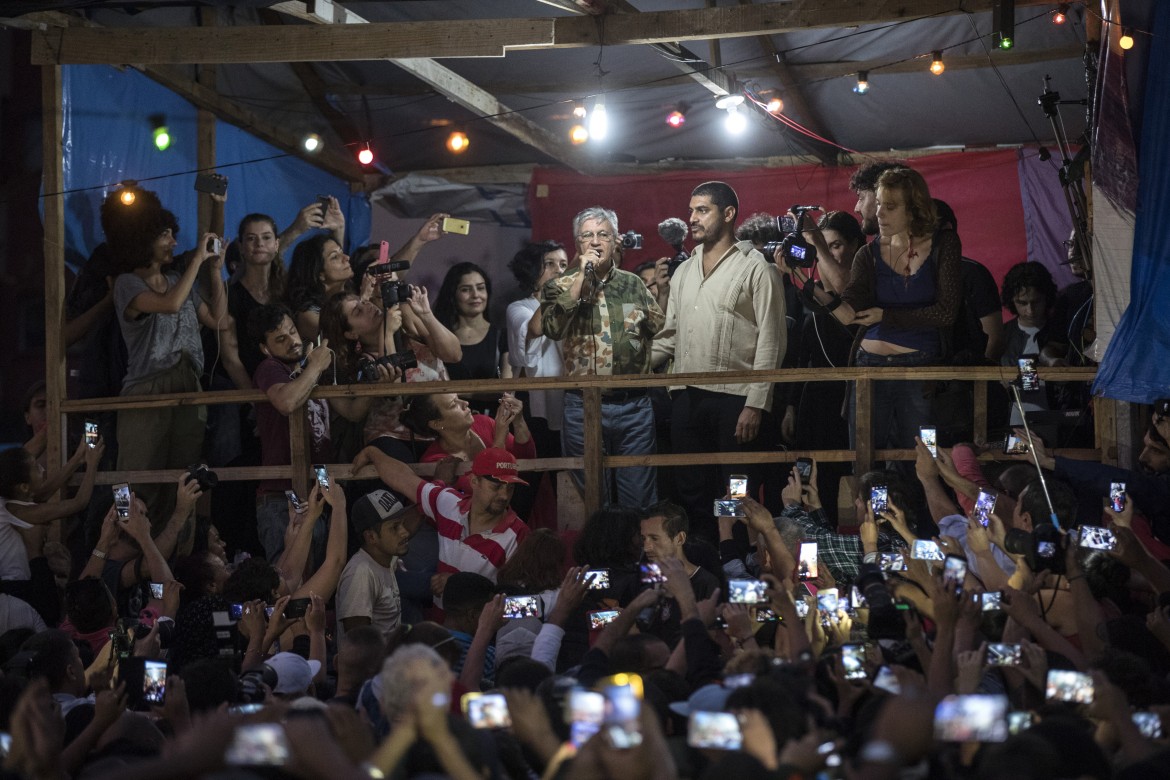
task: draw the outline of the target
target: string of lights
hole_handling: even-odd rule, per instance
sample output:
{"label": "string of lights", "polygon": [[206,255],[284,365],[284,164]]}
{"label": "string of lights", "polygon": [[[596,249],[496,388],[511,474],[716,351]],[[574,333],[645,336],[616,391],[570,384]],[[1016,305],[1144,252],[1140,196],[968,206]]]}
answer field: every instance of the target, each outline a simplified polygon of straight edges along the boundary
{"label": "string of lights", "polygon": [[[576,145],[590,140],[601,141],[605,138],[608,122],[607,95],[649,87],[662,82],[678,80],[678,75],[673,74],[586,95],[551,101],[474,117],[461,124],[470,124],[520,115],[562,105],[572,105],[575,122],[569,132],[569,140]],[[742,94],[723,96],[716,107],[729,112],[724,123],[730,133],[742,132],[747,123],[741,109],[745,99],[789,130],[854,155],[864,154],[825,139],[782,113],[783,103],[776,96],[766,103],[747,90]],[[449,132],[445,145],[452,154],[462,154],[472,142],[465,129],[452,130],[447,126],[426,126],[375,135],[363,140],[342,144],[342,148],[351,149],[361,164],[368,167],[376,163],[375,148],[382,143],[442,129]],[[863,96],[871,91],[871,73],[930,57],[930,72],[937,76],[945,71],[943,56],[946,51],[984,40],[988,36],[977,34],[969,39],[857,71],[854,92]],[[862,35],[867,35],[940,16],[949,12],[941,12],[853,31],[784,50],[783,55]],[[1048,17],[1053,24],[1065,24],[1072,3],[1060,2],[1056,6],[1017,22],[1014,26],[1022,26]],[[695,69],[700,73],[722,71],[773,59],[774,55],[768,54]],[[216,169],[254,164],[297,155],[289,152],[254,159],[218,164]],[[41,194],[46,197],[109,189],[120,183],[106,183]],[[667,115],[667,124],[673,128],[683,127],[688,107],[682,103]],[[310,132],[304,139],[304,149],[311,154],[324,146],[322,136]],[[207,169],[193,169],[139,179],[143,182],[194,174]],[[797,89],[839,79],[839,75],[792,83],[789,88]],[[1093,12],[1087,3],[1076,3],[1106,24],[1118,24]],[[600,82],[606,74],[602,67],[602,51],[594,65]],[[433,98],[432,94],[418,97],[395,108]],[[1151,32],[1126,28],[1132,46],[1133,31],[1152,37]],[[588,112],[585,107],[592,99],[594,108]],[[728,98],[739,98],[720,106]],[[1001,84],[1010,91],[1000,75]]]}

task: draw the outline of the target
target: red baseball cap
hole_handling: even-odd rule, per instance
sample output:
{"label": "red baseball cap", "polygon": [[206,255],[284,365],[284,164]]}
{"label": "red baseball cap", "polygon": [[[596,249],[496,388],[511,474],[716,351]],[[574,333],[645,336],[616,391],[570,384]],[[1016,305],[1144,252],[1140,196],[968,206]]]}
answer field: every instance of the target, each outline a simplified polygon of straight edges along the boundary
{"label": "red baseball cap", "polygon": [[481,477],[485,477],[508,483],[527,485],[528,483],[519,477],[517,462],[514,456],[506,450],[501,448],[487,448],[479,453],[475,458],[472,467],[472,473]]}

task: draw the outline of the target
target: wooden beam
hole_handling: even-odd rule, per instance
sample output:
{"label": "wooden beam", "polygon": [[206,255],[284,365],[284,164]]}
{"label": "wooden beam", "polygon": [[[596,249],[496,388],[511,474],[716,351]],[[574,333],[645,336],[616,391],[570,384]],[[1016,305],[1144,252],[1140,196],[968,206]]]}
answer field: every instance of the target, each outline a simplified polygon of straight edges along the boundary
{"label": "wooden beam", "polygon": [[49,65],[41,68],[42,117],[42,189],[46,194],[43,198],[43,242],[45,295],[44,306],[45,328],[45,369],[47,414],[46,463],[51,471],[61,468],[66,418],[62,411],[62,403],[66,395],[65,345],[63,336],[65,287],[65,213],[63,160],[63,92],[61,67]]}
{"label": "wooden beam", "polygon": [[[800,0],[796,2],[609,15],[603,28],[591,17],[477,19],[332,25],[333,19],[318,19],[325,27],[292,26],[278,31],[245,26],[206,30],[178,27],[32,29],[32,64],[155,64],[236,63],[476,57],[503,57],[510,51],[668,43],[768,35],[810,29],[848,27],[989,11],[995,0],[884,0],[864,3],[857,0]],[[304,4],[290,0],[272,7],[304,17]],[[1046,0],[1015,0],[1017,7],[1051,4]],[[346,19],[357,16],[347,10]]]}
{"label": "wooden beam", "polygon": [[583,499],[586,515],[590,516],[608,503],[609,488],[603,465],[605,455],[602,430],[601,392],[599,388],[586,388],[582,391],[584,428],[583,433],[584,457],[583,480]]}
{"label": "wooden beam", "polygon": [[[799,117],[802,125],[812,132],[830,141],[834,140],[833,134],[824,125],[819,115],[805,99],[797,80],[786,61],[783,53],[777,47],[773,38],[768,35],[759,35],[756,39],[759,46],[770,59],[769,70],[779,83],[785,105],[782,112],[791,116]],[[837,149],[830,144],[826,144],[807,137],[802,134],[789,131],[787,137],[807,148],[823,162],[832,165],[837,161]],[[751,0],[738,0],[741,6],[751,5]]]}
{"label": "wooden beam", "polygon": [[[448,68],[429,58],[390,58],[391,62],[427,84],[437,92],[463,108],[485,119],[489,123],[551,158],[581,173],[589,173],[589,158],[543,127],[498,101],[493,95]],[[313,29],[333,31],[337,29],[364,29],[374,26],[350,10],[334,15],[345,20],[339,24],[330,24],[327,18],[307,11],[297,1],[274,4],[274,9],[318,25],[329,25]]]}
{"label": "wooden beam", "polygon": [[[918,73],[927,71],[930,63],[930,53],[923,53],[916,58],[907,61],[891,62],[890,58],[859,61],[848,61],[795,65],[789,67],[801,83],[806,83],[853,75],[861,71],[868,71],[872,80],[875,75]],[[992,59],[998,67],[1006,67],[1081,58],[1085,47],[1078,44],[1035,50],[1017,48],[1007,51],[993,50]],[[945,54],[944,59],[947,72],[988,67],[987,55],[957,55]]]}
{"label": "wooden beam", "polygon": [[[216,163],[216,118],[214,112],[200,107],[197,114],[197,165],[200,170],[214,169]],[[200,192],[197,197],[197,223],[199,231],[212,230],[213,199],[210,194]],[[213,91],[216,89],[217,67],[213,65],[198,65],[197,69],[196,82],[204,88]],[[198,13],[201,26],[213,26],[217,24],[216,8],[199,8]]]}

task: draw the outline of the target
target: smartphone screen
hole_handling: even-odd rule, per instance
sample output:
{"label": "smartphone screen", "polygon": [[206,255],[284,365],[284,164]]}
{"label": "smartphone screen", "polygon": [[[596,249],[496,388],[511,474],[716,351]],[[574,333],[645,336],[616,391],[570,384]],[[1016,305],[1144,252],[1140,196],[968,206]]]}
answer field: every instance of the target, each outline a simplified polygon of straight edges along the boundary
{"label": "smartphone screen", "polygon": [[591,590],[602,590],[610,588],[610,577],[608,569],[590,569],[585,572],[585,579],[586,587]]}
{"label": "smartphone screen", "polygon": [[91,448],[95,448],[99,437],[98,428],[98,423],[95,421],[87,420],[84,424],[84,440],[87,446]]}
{"label": "smartphone screen", "polygon": [[642,584],[651,584],[662,583],[666,581],[665,577],[662,573],[658,564],[651,562],[640,563],[641,577]]}
{"label": "smartphone screen", "polygon": [[747,486],[748,480],[746,475],[731,475],[729,482],[728,493],[730,498],[735,499],[741,499],[747,497]]}
{"label": "smartphone screen", "polygon": [[533,595],[505,597],[504,610],[503,618],[508,619],[520,619],[530,617],[540,618],[541,612],[540,597]]}
{"label": "smartphone screen", "polygon": [[328,488],[330,484],[327,472],[325,466],[322,464],[315,464],[313,467],[316,477],[317,482],[324,488]]}
{"label": "smartphone screen", "polygon": [[604,715],[604,722],[613,747],[620,749],[631,748],[641,744],[640,717],[642,690],[641,678],[637,675],[618,674],[603,681],[602,694],[605,700]]}
{"label": "smartphone screen", "polygon": [[151,594],[151,598],[160,600],[163,598],[164,584],[156,582],[151,582],[149,586]]}
{"label": "smartphone screen", "polygon": [[129,518],[131,503],[131,493],[128,483],[120,483],[113,487],[114,502],[118,516],[123,519]]}
{"label": "smartphone screen", "polygon": [[605,709],[605,697],[600,693],[579,688],[575,688],[570,691],[567,702],[570,742],[577,748],[581,747],[587,740],[599,731],[604,719]]}
{"label": "smartphone screen", "polygon": [[286,499],[290,502],[293,507],[295,512],[299,514],[307,510],[308,506],[306,502],[302,502],[294,490],[285,490]]}
{"label": "smartphone screen", "polygon": [[770,622],[777,622],[779,619],[778,615],[771,608],[765,607],[757,607],[755,611],[755,619],[757,623]]}
{"label": "smartphone screen", "polygon": [[973,694],[947,696],[936,707],[934,722],[935,739],[954,742],[1002,742],[1008,738],[1007,718],[1008,698],[1002,695]]}
{"label": "smartphone screen", "polygon": [[224,760],[228,765],[243,766],[282,766],[288,761],[289,751],[286,736],[282,725],[278,723],[250,723],[237,726],[233,740],[225,752]]}
{"label": "smartphone screen", "polygon": [[146,703],[152,705],[163,705],[165,701],[167,674],[167,663],[163,661],[146,660],[143,678],[143,689],[142,700]]}
{"label": "smartphone screen", "polygon": [[590,630],[596,630],[617,619],[619,612],[618,610],[595,610],[588,612],[590,626]]}
{"label": "smartphone screen", "polygon": [[1020,386],[1023,391],[1034,391],[1040,389],[1040,383],[1036,367],[1036,360],[1033,358],[1019,358],[1018,363],[1020,378]]}
{"label": "smartphone screen", "polygon": [[985,529],[989,523],[989,517],[995,506],[997,495],[981,489],[974,506],[973,516]]}
{"label": "smartphone screen", "polygon": [[1119,483],[1111,483],[1110,490],[1110,503],[1113,511],[1121,513],[1125,510],[1126,502],[1126,483],[1121,482]]}
{"label": "smartphone screen", "polygon": [[244,606],[242,603],[234,603],[229,605],[228,611],[229,619],[233,621],[238,621],[242,619]]}
{"label": "smartphone screen", "polygon": [[1142,711],[1136,711],[1132,713],[1132,719],[1134,723],[1138,728],[1143,737],[1147,739],[1161,739],[1163,735],[1160,716],[1156,712]]}
{"label": "smartphone screen", "polygon": [[865,668],[865,647],[860,644],[843,644],[842,649],[842,662],[845,680],[864,680],[867,676]]}
{"label": "smartphone screen", "polygon": [[717,712],[695,711],[690,714],[687,732],[687,743],[690,747],[723,750],[740,750],[743,740],[737,716],[730,712]]}
{"label": "smartphone screen", "polygon": [[878,671],[873,682],[874,687],[894,695],[901,695],[901,688],[900,683],[897,677],[889,666],[882,666]]}
{"label": "smartphone screen", "polygon": [[1025,454],[1028,450],[1026,441],[1013,433],[1009,435],[1005,441],[1003,450],[1005,454],[1011,455],[1018,454]]}
{"label": "smartphone screen", "polygon": [[837,611],[839,607],[839,600],[837,588],[826,588],[818,591],[817,596],[817,605],[820,612],[826,615]]}
{"label": "smartphone screen", "polygon": [[965,559],[959,556],[953,555],[947,555],[944,562],[943,577],[945,583],[954,588],[958,589],[962,587],[966,576],[967,568],[967,563]]}
{"label": "smartphone screen", "polygon": [[1090,549],[1105,550],[1111,550],[1115,549],[1117,542],[1116,536],[1110,529],[1103,527],[1086,525],[1081,527],[1081,532],[1079,542],[1079,546]]}
{"label": "smartphone screen", "polygon": [[907,571],[907,567],[903,553],[879,553],[878,562],[880,571],[895,572]]}
{"label": "smartphone screen", "polygon": [[1002,611],[1002,603],[1003,591],[991,591],[980,594],[981,602],[981,611],[985,612]]}
{"label": "smartphone screen", "polygon": [[802,457],[796,460],[795,465],[802,484],[808,485],[811,482],[813,461],[809,458]]}
{"label": "smartphone screen", "polygon": [[868,608],[868,603],[859,587],[856,585],[851,585],[850,602],[853,609]]}
{"label": "smartphone screen", "polygon": [[886,486],[882,485],[876,485],[871,488],[870,495],[870,503],[875,522],[880,522],[879,515],[885,512],[888,507],[888,490]]}
{"label": "smartphone screen", "polygon": [[714,501],[713,510],[714,517],[745,517],[740,499],[718,499]]}
{"label": "smartphone screen", "polygon": [[1094,695],[1094,686],[1092,677],[1088,674],[1070,670],[1058,669],[1050,669],[1047,674],[1046,685],[1046,699],[1052,700],[1072,702],[1080,704],[1092,704]]}
{"label": "smartphone screen", "polygon": [[728,582],[730,603],[756,604],[766,602],[766,583],[760,580],[750,579],[730,579]]}
{"label": "smartphone screen", "polygon": [[933,427],[920,427],[920,438],[924,445],[929,451],[932,457],[937,458],[937,430]]}
{"label": "smartphone screen", "polygon": [[1019,666],[1021,658],[1021,646],[1017,644],[995,643],[989,643],[987,647],[986,663],[990,666]]}
{"label": "smartphone screen", "polygon": [[942,561],[945,557],[937,542],[929,540],[916,539],[911,550],[911,559]]}
{"label": "smartphone screen", "polygon": [[504,694],[495,693],[468,693],[461,698],[461,705],[468,722],[473,728],[482,729],[499,729],[511,727],[512,723]]}
{"label": "smartphone screen", "polygon": [[799,549],[799,560],[798,567],[799,575],[801,580],[811,580],[818,578],[818,564],[817,560],[818,546],[817,542],[802,542]]}
{"label": "smartphone screen", "polygon": [[1032,713],[1027,711],[1013,711],[1008,713],[1008,730],[1010,735],[1016,735],[1032,727]]}

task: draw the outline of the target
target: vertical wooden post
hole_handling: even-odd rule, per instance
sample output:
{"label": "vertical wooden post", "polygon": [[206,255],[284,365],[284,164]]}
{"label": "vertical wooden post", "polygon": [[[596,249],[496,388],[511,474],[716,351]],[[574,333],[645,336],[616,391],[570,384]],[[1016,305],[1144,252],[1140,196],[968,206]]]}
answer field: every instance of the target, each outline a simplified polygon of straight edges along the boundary
{"label": "vertical wooden post", "polygon": [[48,427],[46,442],[46,464],[53,471],[61,467],[66,421],[61,412],[61,403],[66,393],[66,370],[63,338],[65,278],[64,195],[63,154],[63,94],[61,66],[42,66],[42,142],[44,238],[45,312],[45,372]]}
{"label": "vertical wooden post", "polygon": [[1100,396],[1093,399],[1095,434],[1095,443],[1100,453],[1101,462],[1106,464],[1117,465],[1119,458],[1117,435],[1117,402],[1113,399]]}
{"label": "vertical wooden post", "polygon": [[867,378],[857,379],[855,385],[855,475],[859,476],[872,468],[874,447],[873,442],[872,413],[873,381]]}
{"label": "vertical wooden post", "polygon": [[308,500],[310,482],[309,477],[311,466],[311,451],[307,421],[304,407],[298,407],[288,416],[289,426],[292,477],[291,480],[293,489],[303,502]]}
{"label": "vertical wooden post", "polygon": [[[216,115],[207,109],[200,109],[197,114],[197,167],[201,170],[212,169],[216,164]],[[197,235],[212,229],[212,196],[205,193],[199,193],[197,201]],[[197,65],[197,81],[202,86],[215,91],[217,74],[215,65]],[[213,26],[217,22],[215,8],[199,8],[199,23],[204,26]]]}
{"label": "vertical wooden post", "polygon": [[585,387],[583,391],[584,472],[583,476],[584,492],[583,498],[587,518],[602,507],[604,492],[606,488],[603,461],[604,454],[603,449],[601,399],[601,389],[596,387]]}
{"label": "vertical wooden post", "polygon": [[975,380],[973,384],[973,407],[974,411],[973,424],[973,439],[978,442],[986,442],[988,433],[988,383],[983,380]]}

